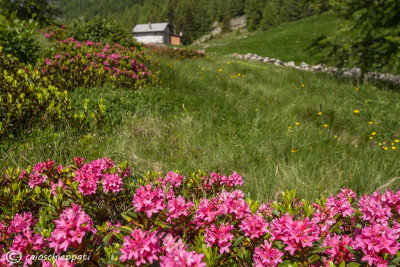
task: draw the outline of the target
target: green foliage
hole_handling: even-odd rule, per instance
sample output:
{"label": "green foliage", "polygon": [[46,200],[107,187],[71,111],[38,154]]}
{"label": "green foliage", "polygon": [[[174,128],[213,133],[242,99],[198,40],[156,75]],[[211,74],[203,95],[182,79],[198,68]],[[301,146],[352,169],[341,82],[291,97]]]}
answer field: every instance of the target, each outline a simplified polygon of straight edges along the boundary
{"label": "green foliage", "polygon": [[328,57],[333,58],[338,66],[344,66],[349,67],[356,66],[360,67],[363,72],[370,71],[388,71],[394,73],[400,73],[400,49],[398,36],[400,36],[399,20],[400,18],[400,4],[398,0],[376,1],[365,1],[350,0],[346,1],[340,1],[335,7],[336,14],[345,20],[340,29],[332,35],[324,36],[316,40],[314,45],[315,49],[313,52],[328,51]]}
{"label": "green foliage", "polygon": [[178,48],[162,47],[162,46],[146,44],[145,47],[150,48],[150,53],[165,56],[170,58],[181,59],[193,59],[205,57],[205,53],[201,52],[191,49],[182,49]]}
{"label": "green foliage", "polygon": [[[317,1],[328,1],[326,0],[215,0],[210,1],[206,0],[170,0],[166,1],[158,0],[122,0],[117,2],[108,0],[94,0],[90,2],[75,0],[60,0],[66,19],[78,19],[82,21],[90,20],[97,16],[114,19],[122,23],[130,32],[136,23],[163,22],[168,21],[178,32],[182,31],[184,44],[188,44],[210,31],[212,25],[215,21],[223,23],[223,31],[228,31],[228,20],[239,16],[246,15],[247,21],[247,27],[251,32],[260,28],[260,24],[265,25],[260,29],[264,30],[273,25],[277,25],[283,22],[296,20],[326,9]],[[273,6],[272,13],[268,14],[267,10],[265,10],[265,5]],[[77,12],[76,7],[79,7]]]}
{"label": "green foliage", "polygon": [[277,5],[276,0],[275,3],[272,1],[268,1],[265,7],[260,25],[262,30],[267,30],[270,28],[278,25],[280,21],[279,20],[279,8]]}
{"label": "green foliage", "polygon": [[28,62],[32,63],[35,62],[39,54],[39,46],[35,38],[37,24],[32,20],[27,21],[29,22],[24,22],[12,15],[9,20],[0,15],[0,44],[3,48],[3,53],[10,54],[17,58],[23,62]]}
{"label": "green foliage", "polygon": [[[101,99],[96,100],[95,111],[89,111],[87,100],[81,109],[72,110],[68,94],[80,87],[95,87],[107,85],[114,87],[128,87],[132,89],[140,88],[153,83],[157,80],[157,72],[152,72],[148,67],[156,67],[146,55],[133,47],[127,48],[116,44],[112,46],[91,42],[80,43],[73,39],[69,39],[54,43],[47,53],[50,57],[39,59],[37,65],[33,66],[20,64],[18,60],[9,55],[4,54],[0,45],[0,89],[0,137],[7,135],[11,137],[14,132],[24,133],[38,122],[42,120],[55,121],[68,121],[74,127],[81,129],[92,121],[96,124],[100,124],[104,118],[107,104]],[[52,38],[59,35],[52,32],[46,35]]]}
{"label": "green foliage", "polygon": [[261,2],[256,0],[250,0],[248,1],[247,12],[247,27],[249,31],[253,31],[257,29],[262,17],[262,13]]}
{"label": "green foliage", "polygon": [[8,17],[12,17],[12,14],[15,13],[17,17],[22,20],[28,20],[32,19],[38,22],[43,25],[50,24],[54,21],[54,19],[60,15],[60,11],[55,1],[41,0],[0,0],[1,11],[4,15]]}
{"label": "green foliage", "polygon": [[0,137],[6,134],[11,134],[12,131],[31,127],[40,120],[48,120],[52,118],[61,119],[69,110],[68,92],[58,88],[51,84],[48,79],[42,77],[39,71],[34,69],[30,66],[25,66],[19,63],[17,59],[6,55],[2,51],[2,47],[0,47],[0,68],[2,71],[0,74],[0,86],[1,90],[0,99]]}
{"label": "green foliage", "polygon": [[222,32],[227,32],[231,30],[230,25],[230,17],[228,12],[226,11],[224,14],[222,24]]}
{"label": "green foliage", "polygon": [[134,43],[132,36],[128,35],[125,30],[121,27],[113,20],[98,17],[86,22],[74,21],[70,27],[68,27],[68,35],[79,41],[88,41],[106,43],[116,43],[121,44],[127,46],[131,46],[127,43]]}
{"label": "green foliage", "polygon": [[182,40],[183,44],[189,44],[193,42],[194,41],[195,31],[195,17],[193,8],[191,2],[189,2],[186,7],[186,9],[182,27],[183,35]]}

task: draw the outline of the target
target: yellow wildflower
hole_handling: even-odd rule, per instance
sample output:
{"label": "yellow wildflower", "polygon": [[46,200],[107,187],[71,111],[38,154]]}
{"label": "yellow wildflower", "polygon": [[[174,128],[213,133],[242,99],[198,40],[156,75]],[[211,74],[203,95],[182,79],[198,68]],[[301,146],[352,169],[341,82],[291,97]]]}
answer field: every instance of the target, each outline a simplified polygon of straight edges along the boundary
{"label": "yellow wildflower", "polygon": [[359,114],[361,112],[357,109],[356,109],[354,110],[353,111],[354,114]]}

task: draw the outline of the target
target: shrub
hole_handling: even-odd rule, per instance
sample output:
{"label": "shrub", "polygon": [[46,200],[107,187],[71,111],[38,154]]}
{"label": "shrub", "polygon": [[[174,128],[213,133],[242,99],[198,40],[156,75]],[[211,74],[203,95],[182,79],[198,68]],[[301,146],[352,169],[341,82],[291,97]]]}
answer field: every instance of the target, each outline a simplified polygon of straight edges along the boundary
{"label": "shrub", "polygon": [[27,66],[19,63],[18,59],[4,53],[3,49],[0,45],[0,67],[1,71],[0,76],[0,136],[22,128],[29,127],[41,120],[53,118],[61,118],[68,112],[69,108],[68,92],[51,84],[49,80],[44,78],[40,72],[31,66]]}
{"label": "shrub", "polygon": [[135,42],[132,36],[125,32],[125,30],[115,22],[115,21],[103,18],[96,18],[88,22],[74,21],[68,29],[68,35],[76,40],[83,42],[88,41],[106,43],[117,43],[128,47],[132,46],[139,49],[140,45],[136,42]]}
{"label": "shrub", "polygon": [[33,20],[29,20],[28,22],[24,22],[12,16],[9,20],[0,15],[0,46],[2,46],[5,53],[10,54],[18,58],[21,62],[34,63],[39,55],[39,46],[34,37],[36,33],[36,29],[37,25]]}
{"label": "shrub", "polygon": [[127,48],[117,44],[110,45],[88,41],[81,43],[71,38],[58,42],[54,43],[52,52],[48,58],[41,59],[39,63],[41,72],[45,75],[51,77],[53,84],[68,90],[72,90],[78,87],[96,87],[108,84],[116,87],[121,86],[128,87],[134,89],[156,81],[157,77],[147,66],[153,63],[144,53],[138,51],[133,47]]}
{"label": "shrub", "polygon": [[[175,172],[161,173],[148,173],[142,177],[133,175],[125,162],[117,166],[111,159],[105,158],[85,163],[85,158],[76,157],[72,165],[62,166],[49,160],[24,169],[8,169],[5,175],[0,176],[0,199],[3,211],[0,221],[0,263],[6,263],[6,253],[10,251],[21,253],[21,261],[31,265],[32,255],[67,255],[75,257],[75,264],[108,265],[118,266],[159,264],[163,266],[276,266],[280,263],[284,266],[381,266],[396,265],[400,258],[399,250],[400,246],[399,220],[400,192],[387,191],[382,194],[377,192],[359,197],[350,189],[343,189],[337,195],[319,199],[316,203],[295,199],[295,191],[282,192],[282,200],[264,203],[248,199],[239,188],[243,183],[242,177],[235,172],[228,176],[217,173],[196,172],[187,177]],[[83,259],[81,255],[90,253],[89,259]]]}
{"label": "shrub", "polygon": [[24,65],[11,56],[6,56],[4,52],[0,51],[0,66],[3,71],[0,75],[0,84],[1,88],[0,95],[0,137],[8,133],[26,130],[42,120],[66,120],[75,127],[82,129],[90,120],[100,124],[104,116],[106,103],[100,100],[97,104],[95,113],[88,114],[87,102],[83,110],[73,110],[67,93],[79,87],[99,87],[109,85],[115,87],[124,87],[135,89],[154,83],[157,79],[157,72],[152,72],[147,66],[156,67],[146,55],[132,47],[128,48],[115,44],[113,46],[90,42],[81,43],[71,38],[60,42],[54,42],[52,49],[48,51],[49,57],[39,59],[36,66]]}
{"label": "shrub", "polygon": [[185,59],[198,58],[205,57],[205,54],[206,53],[191,49],[173,48],[165,46],[146,44],[145,47],[149,48],[151,52],[155,54],[167,56],[171,58],[181,59]]}

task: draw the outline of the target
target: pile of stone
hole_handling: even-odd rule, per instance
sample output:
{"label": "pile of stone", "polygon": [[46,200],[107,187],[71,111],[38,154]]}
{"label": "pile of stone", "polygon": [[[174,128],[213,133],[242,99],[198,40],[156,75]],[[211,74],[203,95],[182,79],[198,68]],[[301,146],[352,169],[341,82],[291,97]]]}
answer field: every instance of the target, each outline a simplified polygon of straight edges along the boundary
{"label": "pile of stone", "polygon": [[[286,62],[282,61],[278,59],[266,57],[258,56],[260,55],[250,53],[243,55],[234,52],[233,56],[241,59],[258,61],[266,63],[273,64],[277,66],[290,67],[301,70],[317,72],[323,72],[341,76],[349,78],[360,78],[362,74],[361,69],[357,67],[350,68],[339,68],[327,66],[324,64],[310,65],[304,62],[297,66],[294,61]],[[383,81],[392,83],[396,84],[400,84],[400,75],[387,74],[375,72],[369,72],[364,75],[364,79],[370,79]]]}

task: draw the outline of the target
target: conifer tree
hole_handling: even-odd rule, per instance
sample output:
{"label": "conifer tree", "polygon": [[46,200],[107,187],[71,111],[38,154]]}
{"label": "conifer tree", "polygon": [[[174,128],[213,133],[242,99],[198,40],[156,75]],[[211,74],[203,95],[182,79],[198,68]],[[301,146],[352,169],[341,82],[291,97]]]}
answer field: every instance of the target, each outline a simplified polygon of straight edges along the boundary
{"label": "conifer tree", "polygon": [[183,34],[182,40],[184,44],[188,44],[192,43],[194,39],[194,35],[195,21],[193,10],[192,3],[193,2],[189,1],[186,6],[185,16],[183,22],[182,28]]}
{"label": "conifer tree", "polygon": [[279,24],[279,19],[278,2],[274,0],[269,0],[266,5],[264,9],[263,15],[260,24],[262,30],[266,30]]}

